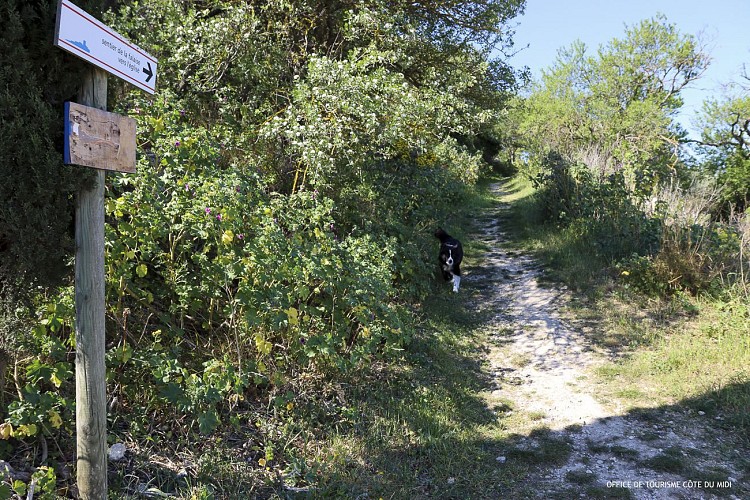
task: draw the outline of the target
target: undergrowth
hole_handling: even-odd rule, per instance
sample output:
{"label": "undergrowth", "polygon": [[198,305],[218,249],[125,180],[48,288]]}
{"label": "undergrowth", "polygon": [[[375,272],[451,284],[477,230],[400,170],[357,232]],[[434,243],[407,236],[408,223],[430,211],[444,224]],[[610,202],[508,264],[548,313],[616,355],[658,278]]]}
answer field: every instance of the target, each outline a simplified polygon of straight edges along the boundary
{"label": "undergrowth", "polygon": [[[574,225],[545,223],[544,193],[534,188],[531,182],[519,176],[506,184],[506,199],[512,202],[512,216],[509,221],[514,245],[530,250],[544,263],[547,279],[565,283],[577,292],[569,314],[598,347],[609,353],[615,361],[598,369],[600,378],[608,383],[608,393],[618,395],[627,408],[659,408],[673,405],[702,412],[732,435],[750,444],[750,304],[744,284],[724,275],[723,287],[721,276],[702,274],[701,267],[706,260],[700,257],[701,250],[679,253],[672,232],[664,236],[662,247],[666,252],[616,259],[593,250],[589,237]],[[689,259],[703,259],[696,263],[694,279],[681,281],[685,288],[678,288],[667,282],[669,275],[661,275],[658,267],[676,269],[676,255],[680,255],[679,262],[687,266]],[[713,255],[721,254],[733,239],[719,237]],[[637,277],[648,282],[639,284],[633,279]],[[645,268],[636,270],[639,261]]]}

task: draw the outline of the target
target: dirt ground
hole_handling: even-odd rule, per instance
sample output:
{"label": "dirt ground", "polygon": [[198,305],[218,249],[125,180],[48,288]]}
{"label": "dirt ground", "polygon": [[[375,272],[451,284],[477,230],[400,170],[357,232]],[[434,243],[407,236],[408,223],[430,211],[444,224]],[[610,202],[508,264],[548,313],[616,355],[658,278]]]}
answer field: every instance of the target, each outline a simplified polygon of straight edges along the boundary
{"label": "dirt ground", "polygon": [[[539,279],[545,271],[531,257],[507,249],[503,220],[507,215],[507,206],[501,204],[481,215],[478,237],[489,250],[465,277],[466,289],[473,289],[472,306],[481,311],[492,310],[487,362],[495,388],[486,394],[488,406],[520,415],[509,421],[515,436],[514,448],[497,457],[498,467],[509,466],[518,452],[533,452],[545,445],[544,440],[552,437],[565,448],[567,457],[553,465],[543,463],[531,471],[526,481],[514,493],[529,492],[539,498],[620,498],[653,499],[750,498],[750,490],[743,452],[725,438],[709,416],[678,406],[626,412],[615,398],[606,395],[592,373],[592,369],[609,361],[606,354],[598,349],[583,330],[560,312],[570,298],[569,292],[562,286],[540,286]],[[499,195],[503,187],[495,184],[494,191]]]}

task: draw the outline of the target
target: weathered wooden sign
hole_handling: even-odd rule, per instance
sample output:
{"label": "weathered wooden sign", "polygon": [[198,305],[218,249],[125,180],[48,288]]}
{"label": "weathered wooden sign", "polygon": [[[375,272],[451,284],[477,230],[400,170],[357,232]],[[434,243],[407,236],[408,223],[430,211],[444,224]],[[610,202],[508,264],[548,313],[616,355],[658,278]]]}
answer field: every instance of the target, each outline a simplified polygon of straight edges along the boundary
{"label": "weathered wooden sign", "polygon": [[134,173],[136,169],[136,121],[132,118],[67,101],[65,105],[65,112],[64,163],[92,167],[100,169]]}
{"label": "weathered wooden sign", "polygon": [[72,3],[68,0],[61,0],[58,6],[57,20],[54,44],[59,47],[136,86],[151,94],[155,93],[157,67],[158,63],[157,59],[123,37],[118,33]]}

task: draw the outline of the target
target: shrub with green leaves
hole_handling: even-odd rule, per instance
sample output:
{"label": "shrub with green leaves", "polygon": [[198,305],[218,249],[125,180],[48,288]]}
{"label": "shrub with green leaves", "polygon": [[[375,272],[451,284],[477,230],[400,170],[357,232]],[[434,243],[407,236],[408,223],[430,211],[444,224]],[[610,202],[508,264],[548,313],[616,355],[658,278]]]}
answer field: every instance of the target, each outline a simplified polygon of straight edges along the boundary
{"label": "shrub with green leaves", "polygon": [[[411,305],[430,291],[434,270],[432,233],[462,201],[484,166],[473,137],[490,125],[514,84],[514,72],[500,60],[489,60],[490,48],[512,46],[501,26],[522,9],[522,1],[409,3],[330,5],[325,2],[174,2],[150,0],[127,3],[108,15],[107,23],[160,59],[159,92],[146,97],[110,80],[109,106],[138,120],[138,169],[136,174],[108,174],[106,189],[107,382],[113,428],[123,424],[136,434],[150,430],[154,420],[173,422],[185,431],[213,432],[227,412],[251,397],[280,404],[292,398],[285,393],[289,378],[308,371],[332,377],[404,346],[413,328]],[[68,286],[30,297],[12,327],[32,332],[29,341],[19,348],[19,397],[8,404],[0,438],[27,441],[55,433],[62,441],[71,438],[73,334],[72,290]],[[57,226],[61,249],[57,262],[65,274],[70,243]],[[0,228],[0,252],[4,251],[4,229]],[[463,19],[455,28],[445,21]],[[10,449],[3,440],[0,457]]]}
{"label": "shrub with green leaves", "polygon": [[74,399],[74,365],[70,353],[74,344],[72,288],[60,289],[60,296],[39,301],[33,315],[36,319],[36,324],[20,336],[18,349],[22,352],[35,352],[35,356],[26,359],[15,368],[23,371],[14,375],[18,398],[10,401],[5,409],[5,421],[0,424],[0,457],[5,447],[3,439],[31,440],[60,435],[70,437],[73,431]]}
{"label": "shrub with green leaves", "polygon": [[[315,190],[299,189],[289,196],[268,191],[254,166],[227,164],[222,157],[222,142],[232,140],[220,131],[196,127],[180,109],[152,107],[151,112],[137,115],[153,154],[142,157],[137,174],[113,178],[107,203],[107,286],[111,317],[118,319],[139,308],[129,321],[144,320],[148,312],[159,313],[146,341],[123,326],[122,343],[134,352],[116,351],[112,360],[139,368],[129,376],[155,384],[155,393],[149,404],[160,401],[200,416],[202,430],[213,428],[216,404],[233,393],[239,395],[251,385],[272,384],[290,368],[348,369],[390,345],[400,345],[407,332],[401,328],[401,308],[395,303],[394,270],[391,264],[399,247],[393,241],[378,235],[356,234],[337,227],[333,201]],[[222,370],[239,374],[230,382],[209,377],[218,359]],[[187,347],[191,345],[201,345],[199,353]]]}
{"label": "shrub with green leaves", "polygon": [[602,180],[595,179],[589,169],[584,166],[570,164],[558,155],[550,154],[545,161],[542,173],[536,179],[540,199],[543,204],[545,217],[550,221],[561,224],[579,235],[581,239],[588,242],[592,251],[609,262],[634,255],[651,255],[659,249],[662,224],[658,218],[647,216],[636,204],[623,176],[619,174],[613,174]]}

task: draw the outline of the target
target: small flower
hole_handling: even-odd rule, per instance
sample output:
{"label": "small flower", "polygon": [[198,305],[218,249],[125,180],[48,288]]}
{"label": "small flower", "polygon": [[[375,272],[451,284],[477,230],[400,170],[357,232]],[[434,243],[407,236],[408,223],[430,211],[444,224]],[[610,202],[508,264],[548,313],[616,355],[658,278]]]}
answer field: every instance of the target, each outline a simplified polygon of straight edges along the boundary
{"label": "small flower", "polygon": [[179,140],[177,141],[175,141],[175,147],[180,147],[181,143]]}
{"label": "small flower", "polygon": [[207,215],[211,213],[211,209],[210,207],[206,207],[205,210],[205,212]]}
{"label": "small flower", "polygon": [[184,108],[183,110],[180,110],[179,112],[182,117],[184,117],[186,112],[185,112]]}
{"label": "small flower", "polygon": [[217,214],[216,219],[219,221],[223,220],[222,219],[222,214],[218,213],[220,214]]}
{"label": "small flower", "polygon": [[189,191],[190,190],[190,186],[189,183],[186,183],[185,188],[186,191]]}
{"label": "small flower", "polygon": [[239,240],[243,240],[244,238],[244,233],[239,233],[238,235],[237,233],[237,237]]}

